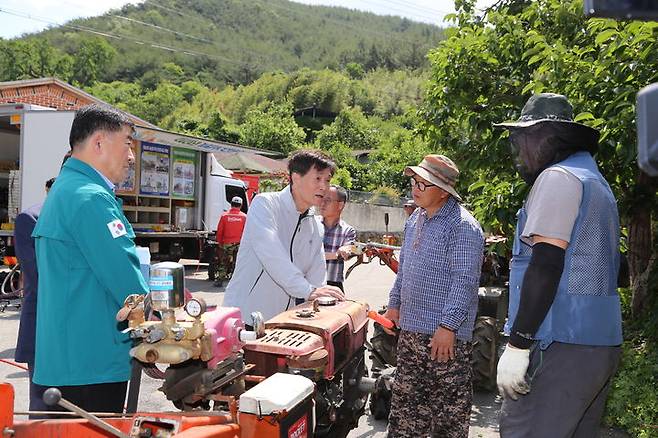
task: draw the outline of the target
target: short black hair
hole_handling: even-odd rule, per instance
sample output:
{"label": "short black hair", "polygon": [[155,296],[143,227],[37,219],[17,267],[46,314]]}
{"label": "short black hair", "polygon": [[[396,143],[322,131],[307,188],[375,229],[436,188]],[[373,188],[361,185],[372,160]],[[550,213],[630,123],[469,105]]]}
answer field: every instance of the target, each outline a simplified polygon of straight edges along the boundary
{"label": "short black hair", "polygon": [[71,156],[72,155],[72,151],[70,150],[68,151],[67,151],[63,158],[61,165],[62,168],[64,165]]}
{"label": "short black hair", "polygon": [[331,157],[322,151],[315,149],[302,149],[295,152],[289,157],[288,166],[289,175],[292,177],[292,173],[297,173],[304,177],[311,168],[315,167],[317,170],[322,171],[328,168],[331,170],[331,174],[333,175],[337,167]]}
{"label": "short black hair", "polygon": [[336,189],[337,197],[338,202],[342,202],[346,203],[348,198],[348,194],[346,189],[340,186],[331,184],[331,187]]}
{"label": "short black hair", "polygon": [[116,109],[106,105],[93,104],[82,107],[78,110],[73,121],[70,134],[69,141],[72,150],[90,136],[100,130],[112,132],[120,131],[125,126],[134,127],[134,123],[130,120],[126,114]]}
{"label": "short black hair", "polygon": [[50,189],[54,183],[56,179],[57,178],[53,178],[55,177],[48,179],[45,183],[45,187],[48,189]]}
{"label": "short black hair", "polygon": [[231,207],[240,207],[242,206],[242,202],[232,202],[230,203]]}

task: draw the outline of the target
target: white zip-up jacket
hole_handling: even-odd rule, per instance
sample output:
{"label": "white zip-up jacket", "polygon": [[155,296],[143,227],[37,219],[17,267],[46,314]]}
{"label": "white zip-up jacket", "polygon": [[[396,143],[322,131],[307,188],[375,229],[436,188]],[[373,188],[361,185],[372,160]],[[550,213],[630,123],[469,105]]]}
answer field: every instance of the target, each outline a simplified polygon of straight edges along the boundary
{"label": "white zip-up jacket", "polygon": [[250,313],[256,311],[260,311],[266,321],[271,318],[295,305],[295,298],[307,299],[313,289],[326,285],[326,263],[324,257],[323,239],[324,229],[319,216],[297,211],[289,185],[280,192],[259,194],[254,198],[247,215],[246,223],[237,256],[235,270],[225,292],[224,306],[240,308],[243,320],[251,324]]}

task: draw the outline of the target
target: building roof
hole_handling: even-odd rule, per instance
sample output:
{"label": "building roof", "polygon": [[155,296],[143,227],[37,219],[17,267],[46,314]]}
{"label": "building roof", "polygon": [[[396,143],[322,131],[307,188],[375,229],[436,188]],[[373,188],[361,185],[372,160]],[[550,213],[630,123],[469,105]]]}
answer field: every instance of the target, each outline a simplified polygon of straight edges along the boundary
{"label": "building roof", "polygon": [[230,170],[247,173],[268,174],[287,173],[287,159],[281,160],[277,160],[261,155],[255,153],[245,152],[218,152],[213,155],[225,168]]}
{"label": "building roof", "polygon": [[[0,104],[11,103],[22,103],[38,105],[59,110],[76,110],[83,106],[94,103],[109,105],[108,103],[95,97],[88,93],[57,78],[49,77],[47,78],[30,79],[4,82],[0,82]],[[151,128],[156,128],[156,126],[140,118],[129,113],[126,113],[133,122],[139,125]]]}

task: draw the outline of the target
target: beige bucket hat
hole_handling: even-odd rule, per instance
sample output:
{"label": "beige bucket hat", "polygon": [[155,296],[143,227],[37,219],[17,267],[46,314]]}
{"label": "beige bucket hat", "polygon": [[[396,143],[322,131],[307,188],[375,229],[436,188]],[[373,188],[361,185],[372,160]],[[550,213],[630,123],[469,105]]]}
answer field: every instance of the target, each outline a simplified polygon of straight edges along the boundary
{"label": "beige bucket hat", "polygon": [[425,156],[418,166],[409,166],[405,168],[404,173],[407,176],[412,176],[415,174],[423,178],[433,184],[441,188],[452,195],[460,202],[461,198],[454,188],[459,174],[459,170],[452,160],[443,155],[438,155],[433,154]]}

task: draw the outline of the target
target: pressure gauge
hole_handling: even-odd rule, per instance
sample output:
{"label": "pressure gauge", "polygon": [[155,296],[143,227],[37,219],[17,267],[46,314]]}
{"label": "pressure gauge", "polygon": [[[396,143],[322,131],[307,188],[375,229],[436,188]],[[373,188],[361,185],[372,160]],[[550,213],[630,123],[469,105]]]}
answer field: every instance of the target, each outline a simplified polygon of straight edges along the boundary
{"label": "pressure gauge", "polygon": [[191,298],[185,305],[185,310],[188,315],[192,317],[196,318],[200,316],[206,311],[206,304],[204,300],[200,298]]}

